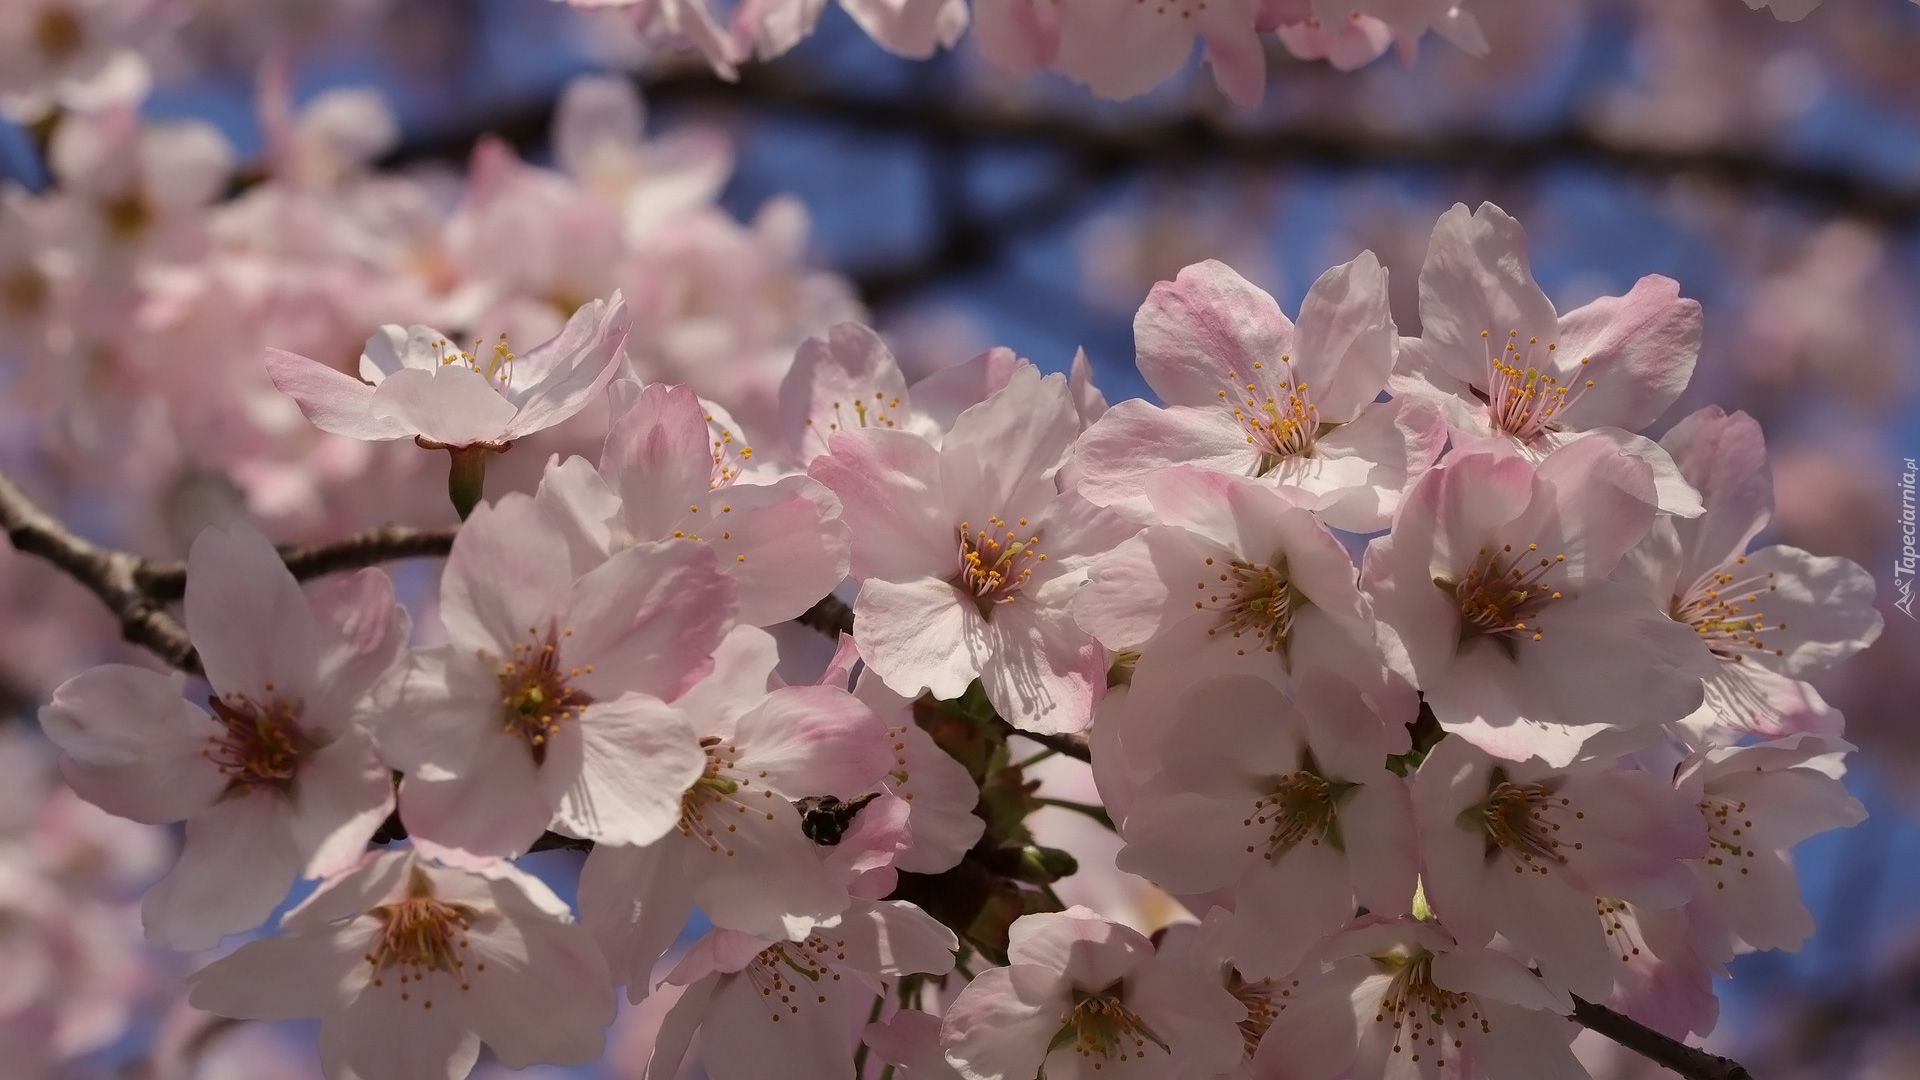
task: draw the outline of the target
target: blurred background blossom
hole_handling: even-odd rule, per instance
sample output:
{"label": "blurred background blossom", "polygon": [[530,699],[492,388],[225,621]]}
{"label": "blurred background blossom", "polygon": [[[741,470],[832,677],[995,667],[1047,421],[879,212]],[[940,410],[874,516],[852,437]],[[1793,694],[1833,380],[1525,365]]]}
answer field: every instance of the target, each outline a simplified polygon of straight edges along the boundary
{"label": "blurred background blossom", "polygon": [[[1661,272],[1706,307],[1705,344],[1692,386],[1659,427],[1708,402],[1752,413],[1768,435],[1777,509],[1762,539],[1855,559],[1875,574],[1887,629],[1879,642],[1819,684],[1861,749],[1847,782],[1874,817],[1800,848],[1804,891],[1822,930],[1801,955],[1755,954],[1735,962],[1711,1045],[1767,1078],[1916,1077],[1920,1060],[1920,625],[1892,605],[1902,463],[1920,450],[1920,8],[1900,0],[1832,0],[1793,24],[1727,0],[1473,0],[1483,57],[1429,36],[1348,74],[1267,40],[1261,104],[1235,109],[1197,60],[1160,88],[1126,103],[1103,102],[1053,73],[1012,81],[984,60],[971,36],[927,62],[888,55],[835,6],[790,54],[722,82],[699,57],[648,45],[627,13],[526,0],[6,0],[7,19],[73,13],[87,33],[69,76],[29,94],[0,78],[0,337],[0,467],[84,536],[156,557],[178,557],[201,526],[245,511],[283,543],[319,539],[380,522],[450,523],[425,455],[318,434],[264,377],[268,345],[348,367],[376,324],[424,321],[464,336],[537,344],[582,301],[622,288],[636,316],[628,353],[638,369],[725,402],[746,434],[778,431],[775,391],[796,344],[841,319],[871,318],[912,378],[1000,343],[1054,371],[1084,348],[1109,401],[1146,392],[1132,365],[1132,314],[1152,284],[1203,258],[1223,259],[1293,310],[1318,271],[1370,247],[1388,268],[1399,331],[1419,333],[1416,277],[1434,219],[1453,202],[1495,201],[1527,225],[1536,275],[1562,311]],[[176,983],[190,963],[141,944],[136,897],[167,862],[172,836],[107,818],[64,791],[29,717],[55,684],[95,661],[140,660],[93,598],[43,564],[0,549],[0,1062],[19,1077],[304,1078],[316,1075],[309,1028],[229,1025],[185,1008]],[[1085,868],[1060,889],[1152,930],[1178,914],[1172,902],[1118,873],[1082,817],[1048,811]],[[592,453],[606,416],[592,409],[498,463],[490,491],[530,490],[548,453]],[[670,992],[619,1019],[602,1066],[536,1075],[638,1077]],[[1578,1045],[1597,1078],[1657,1077],[1659,1070],[1587,1034]],[[1085,769],[1057,759],[1042,794],[1088,800]],[[578,866],[557,852],[539,868],[566,896]],[[415,605],[430,601],[425,574],[401,575]]]}

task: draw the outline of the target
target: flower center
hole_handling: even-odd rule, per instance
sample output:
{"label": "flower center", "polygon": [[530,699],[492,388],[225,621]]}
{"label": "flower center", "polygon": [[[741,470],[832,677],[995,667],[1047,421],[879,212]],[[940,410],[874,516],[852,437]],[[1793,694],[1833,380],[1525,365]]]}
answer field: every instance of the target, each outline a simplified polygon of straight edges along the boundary
{"label": "flower center", "polygon": [[1697,804],[1707,824],[1709,853],[1704,860],[1716,879],[1716,890],[1724,890],[1726,886],[1722,878],[1730,866],[1739,866],[1739,875],[1749,875],[1749,867],[1740,864],[1740,860],[1756,858],[1757,852],[1750,842],[1743,840],[1744,834],[1754,826],[1747,816],[1747,804],[1743,801],[1735,801],[1707,793]]}
{"label": "flower center", "polygon": [[846,942],[841,939],[828,940],[815,933],[802,941],[777,943],[759,952],[742,973],[759,992],[773,1022],[779,1023],[784,1015],[797,1015],[810,998],[815,1005],[826,1005],[828,983],[841,982],[842,976],[832,965],[846,960]]}
{"label": "flower center", "polygon": [[883,392],[875,391],[870,398],[857,396],[844,401],[838,400],[830,402],[827,412],[819,416],[808,416],[804,422],[807,431],[819,441],[821,452],[827,452],[832,434],[837,431],[871,427],[897,430],[902,414],[903,399],[897,395],[889,398]]}
{"label": "flower center", "polygon": [[1062,1026],[1051,1042],[1049,1052],[1070,1045],[1082,1057],[1103,1059],[1092,1064],[1097,1070],[1105,1060],[1125,1061],[1145,1056],[1147,1044],[1151,1042],[1164,1053],[1170,1053],[1169,1045],[1152,1031],[1142,1018],[1124,1003],[1122,983],[1117,982],[1098,993],[1074,989],[1072,1007],[1062,1018]]}
{"label": "flower center", "polygon": [[79,14],[66,4],[58,3],[41,8],[33,27],[33,40],[40,53],[55,63],[66,60],[79,52],[84,44],[86,35],[85,25]]}
{"label": "flower center", "polygon": [[[554,630],[549,629],[542,641],[534,627],[527,630],[534,643],[515,644],[513,657],[500,665],[497,675],[502,694],[505,729],[526,741],[535,766],[544,765],[551,740],[563,722],[578,718],[593,699],[581,690],[570,685],[569,679],[592,673],[592,666],[563,667]],[[573,633],[569,628],[562,633],[568,637]]]}
{"label": "flower center", "polygon": [[99,211],[109,233],[118,240],[131,241],[139,238],[153,222],[154,212],[142,193],[137,190],[131,190],[107,200],[100,205]]}
{"label": "flower center", "polygon": [[[471,352],[458,349],[454,344],[444,339],[436,340],[433,344],[439,364],[445,366],[457,363],[485,377],[491,385],[496,382],[504,385],[510,381],[512,362],[517,358],[507,343],[507,335],[503,332],[488,356],[483,339],[476,339]],[[481,359],[484,355],[487,359],[483,368]]]}
{"label": "flower center", "polygon": [[1461,825],[1484,832],[1488,862],[1503,853],[1512,860],[1515,873],[1532,872],[1546,876],[1551,865],[1564,865],[1568,860],[1561,849],[1582,850],[1583,842],[1564,843],[1555,835],[1564,829],[1560,822],[1549,820],[1549,815],[1571,814],[1575,820],[1584,820],[1585,812],[1571,808],[1571,799],[1556,795],[1552,782],[1515,783],[1507,779],[1504,769],[1495,768],[1491,775],[1488,795],[1484,802],[1461,813]]}
{"label": "flower center", "polygon": [[1230,972],[1227,988],[1244,1007],[1247,1015],[1238,1025],[1242,1034],[1244,1052],[1247,1058],[1252,1058],[1273,1021],[1286,1007],[1286,1002],[1275,1003],[1275,997],[1290,997],[1292,987],[1299,986],[1299,980],[1291,980],[1291,987],[1280,988],[1269,978],[1249,982],[1236,970]]}
{"label": "flower center", "polygon": [[[470,944],[467,932],[478,916],[478,911],[465,905],[445,903],[434,896],[431,882],[419,867],[411,870],[407,894],[400,902],[373,907],[369,913],[382,922],[381,930],[365,960],[374,968],[372,986],[381,987],[388,969],[397,969],[400,1000],[410,1000],[409,983],[422,983],[431,972],[439,971],[454,976],[462,991],[470,988],[465,965]],[[485,971],[484,960],[474,964],[474,973]],[[430,1010],[433,1000],[424,997],[422,1007]]]}
{"label": "flower center", "polygon": [[[1010,602],[1031,576],[1038,563],[1046,561],[1047,556],[1036,549],[1040,538],[1035,533],[1022,542],[1009,524],[998,517],[988,518],[990,529],[973,530],[965,521],[958,528],[957,574],[953,584],[974,596],[983,616],[989,615],[993,605]],[[1017,519],[1020,527],[1028,525],[1025,517]]]}
{"label": "flower center", "polygon": [[1432,954],[1424,951],[1410,957],[1376,958],[1379,963],[1398,967],[1375,1017],[1375,1023],[1391,1023],[1394,1032],[1392,1053],[1409,1055],[1410,1061],[1418,1062],[1423,1053],[1436,1053],[1435,1068],[1444,1068],[1449,1044],[1453,1050],[1463,1049],[1463,1041],[1448,1026],[1465,1030],[1470,1022],[1476,1022],[1482,1034],[1490,1033],[1491,1023],[1481,1014],[1471,996],[1438,988],[1432,981]]}
{"label": "flower center", "polygon": [[244,695],[230,694],[208,698],[211,710],[225,729],[225,734],[211,737],[205,754],[229,780],[224,795],[241,795],[263,786],[270,786],[284,794],[289,790],[303,758],[318,746],[303,732],[297,721],[297,707],[279,698],[264,706]]}
{"label": "flower center", "polygon": [[[1212,582],[1202,580],[1196,583],[1197,589],[1207,593],[1207,600],[1195,602],[1195,608],[1204,610],[1210,605],[1223,612],[1220,625],[1206,631],[1210,637],[1225,631],[1235,639],[1251,634],[1266,652],[1278,652],[1284,662],[1287,657],[1292,622],[1297,610],[1308,601],[1289,580],[1283,556],[1276,566],[1232,558]],[[1206,566],[1215,566],[1215,558],[1207,557]],[[1246,647],[1237,649],[1238,655],[1245,655]]]}
{"label": "flower center", "polygon": [[[754,779],[735,770],[736,748],[717,736],[706,736],[700,740],[707,757],[703,773],[682,795],[678,826],[680,834],[703,844],[709,851],[731,857],[736,853],[728,844],[727,834],[738,832],[737,822],[729,819],[747,813],[761,813],[769,823],[776,817],[770,810],[753,808],[748,801]],[[773,800],[775,791],[762,785],[757,793],[762,800]]]}
{"label": "flower center", "polygon": [[1462,643],[1475,636],[1492,636],[1510,650],[1524,636],[1536,641],[1541,640],[1542,628],[1535,619],[1551,601],[1562,598],[1560,592],[1542,581],[1551,567],[1565,560],[1565,554],[1534,559],[1539,545],[1530,543],[1522,556],[1515,556],[1513,546],[1509,543],[1496,552],[1483,546],[1465,576],[1456,582],[1440,576],[1434,579],[1435,585],[1452,594],[1460,610]]}
{"label": "flower center", "polygon": [[[1271,392],[1262,392],[1257,382],[1247,382],[1243,392],[1235,382],[1235,401],[1226,390],[1219,391],[1220,398],[1226,402],[1246,433],[1247,441],[1261,454],[1256,475],[1266,475],[1287,458],[1310,456],[1320,431],[1320,421],[1306,384],[1292,377],[1290,355],[1279,358],[1288,373]],[[1255,361],[1255,370],[1266,370],[1263,362]],[[1230,370],[1227,377],[1237,380],[1242,376]]]}
{"label": "flower center", "polygon": [[[1557,428],[1556,417],[1594,385],[1592,379],[1580,378],[1573,386],[1561,385],[1556,377],[1533,366],[1532,355],[1539,343],[1537,337],[1530,337],[1524,349],[1518,344],[1518,330],[1512,330],[1503,350],[1497,354],[1492,350],[1490,332],[1482,331],[1482,339],[1488,339],[1487,350],[1488,379],[1487,404],[1490,419],[1496,428],[1523,442],[1530,442],[1546,432]],[[1544,348],[1549,355],[1557,349],[1556,343],[1548,342]],[[1579,362],[1583,370],[1590,358],[1582,357]]]}
{"label": "flower center", "polygon": [[[1768,628],[1763,613],[1748,606],[1759,602],[1762,593],[1775,591],[1774,571],[1767,571],[1763,576],[1741,573],[1722,566],[1699,581],[1684,596],[1675,598],[1670,613],[1675,620],[1690,625],[1715,656],[1725,661],[1742,663],[1746,654],[1784,656],[1783,650],[1766,648],[1759,634],[1769,629],[1786,630],[1784,621]],[[1747,558],[1741,555],[1732,566],[1743,565]]]}
{"label": "flower center", "polygon": [[50,289],[46,278],[36,270],[29,267],[7,274],[0,274],[0,310],[15,318],[24,318],[37,313],[44,307],[50,295]]}
{"label": "flower center", "polygon": [[1242,821],[1245,828],[1266,832],[1265,842],[1248,844],[1245,851],[1252,853],[1264,847],[1263,859],[1272,862],[1302,842],[1318,847],[1324,840],[1336,850],[1344,850],[1338,819],[1338,804],[1359,785],[1327,779],[1319,773],[1310,751],[1303,756],[1300,770],[1274,779],[1268,792],[1255,801],[1252,813]]}

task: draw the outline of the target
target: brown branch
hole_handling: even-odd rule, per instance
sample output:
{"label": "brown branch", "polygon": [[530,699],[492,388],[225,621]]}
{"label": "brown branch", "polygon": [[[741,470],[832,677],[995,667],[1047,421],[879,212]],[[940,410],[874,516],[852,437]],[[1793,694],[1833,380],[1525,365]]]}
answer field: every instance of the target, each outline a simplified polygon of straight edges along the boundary
{"label": "brown branch", "polygon": [[146,561],[129,553],[103,548],[72,532],[41,509],[5,475],[0,472],[0,521],[15,549],[44,558],[95,594],[119,620],[123,639],[148,649],[173,666],[197,675],[201,670],[199,660],[183,625],[162,604],[143,589],[138,578]]}
{"label": "brown branch", "polygon": [[1594,1031],[1689,1080],[1752,1080],[1751,1074],[1739,1063],[1678,1041],[1606,1007],[1589,1002],[1575,996],[1572,1019],[1582,1026]]}
{"label": "brown branch", "polygon": [[[41,557],[93,592],[119,620],[124,639],[146,648],[172,666],[196,675],[202,673],[199,659],[184,626],[165,606],[184,596],[186,577],[184,562],[147,559],[128,552],[104,548],[76,534],[38,506],[4,474],[0,472],[0,522],[16,550]],[[279,553],[296,578],[304,579],[404,558],[443,556],[450,550],[454,530],[383,525],[331,543],[282,547]]]}

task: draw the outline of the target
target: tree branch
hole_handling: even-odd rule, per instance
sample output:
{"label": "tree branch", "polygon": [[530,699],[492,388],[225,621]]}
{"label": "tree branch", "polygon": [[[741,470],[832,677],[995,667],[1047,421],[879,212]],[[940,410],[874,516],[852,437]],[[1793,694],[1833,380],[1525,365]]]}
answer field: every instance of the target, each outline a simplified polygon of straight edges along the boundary
{"label": "tree branch", "polygon": [[1751,1074],[1739,1063],[1678,1041],[1606,1007],[1589,1002],[1575,996],[1572,1019],[1582,1026],[1594,1031],[1689,1080],[1752,1080]]}
{"label": "tree branch", "polygon": [[[165,606],[185,595],[186,565],[179,561],[146,559],[127,552],[104,548],[76,534],[39,507],[5,474],[0,472],[0,522],[16,550],[44,558],[95,594],[121,622],[122,637],[147,649],[172,666],[196,675],[202,673],[199,659],[183,624]],[[303,580],[342,570],[355,569],[404,558],[443,556],[450,550],[454,529],[418,529],[388,524],[329,543],[283,547],[279,552],[295,578]]]}

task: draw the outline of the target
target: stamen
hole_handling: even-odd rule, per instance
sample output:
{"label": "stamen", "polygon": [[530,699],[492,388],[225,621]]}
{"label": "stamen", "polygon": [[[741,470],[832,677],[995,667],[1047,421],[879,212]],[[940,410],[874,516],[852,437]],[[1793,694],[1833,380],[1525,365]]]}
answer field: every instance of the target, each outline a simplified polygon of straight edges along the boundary
{"label": "stamen", "polygon": [[[1321,425],[1306,384],[1293,378],[1291,357],[1284,355],[1278,359],[1286,372],[1272,392],[1263,391],[1257,381],[1236,384],[1236,404],[1223,389],[1219,396],[1230,405],[1232,413],[1246,432],[1247,442],[1258,450],[1261,456],[1255,475],[1266,475],[1287,458],[1311,456]],[[1264,370],[1265,364],[1256,361],[1254,368]],[[1229,378],[1238,378],[1240,373],[1228,371]],[[1271,385],[1271,377],[1261,376]]]}
{"label": "stamen", "polygon": [[1552,568],[1565,561],[1564,553],[1550,558],[1538,555],[1538,544],[1528,544],[1526,551],[1516,555],[1511,543],[1496,551],[1481,547],[1471,568],[1458,583],[1436,577],[1435,585],[1452,593],[1461,610],[1461,642],[1476,636],[1492,636],[1510,651],[1519,640],[1542,640],[1543,630],[1537,618],[1550,602],[1561,598],[1562,593],[1542,580]]}
{"label": "stamen", "polygon": [[[1250,633],[1264,651],[1279,654],[1286,661],[1293,620],[1298,609],[1308,601],[1290,581],[1285,560],[1282,556],[1272,565],[1237,559],[1230,560],[1224,570],[1216,574],[1217,582],[1199,581],[1196,588],[1208,594],[1205,601],[1196,601],[1195,608],[1204,609],[1211,604],[1225,612],[1220,625],[1207,631],[1209,636],[1216,636],[1223,630],[1237,640]],[[1246,647],[1237,649],[1239,655],[1245,655]]]}
{"label": "stamen", "polygon": [[[1555,376],[1545,373],[1531,359],[1539,338],[1530,338],[1523,348],[1518,342],[1518,331],[1512,329],[1502,351],[1492,351],[1490,334],[1483,330],[1482,339],[1488,339],[1487,354],[1488,379],[1487,406],[1494,426],[1521,441],[1531,442],[1547,432],[1558,429],[1557,417],[1595,383],[1584,377],[1571,386],[1561,385]],[[1557,342],[1548,342],[1544,348],[1550,353],[1557,349]],[[1590,360],[1584,356],[1579,362],[1583,370]]]}
{"label": "stamen", "polygon": [[1775,573],[1769,570],[1763,575],[1737,570],[1746,559],[1742,555],[1735,562],[1716,569],[1702,578],[1681,596],[1676,596],[1670,610],[1671,617],[1692,627],[1713,654],[1725,662],[1742,663],[1748,654],[1784,656],[1784,649],[1769,649],[1760,635],[1763,631],[1787,629],[1784,621],[1767,626],[1764,613],[1750,606],[1761,602],[1764,595],[1776,591]]}
{"label": "stamen", "polygon": [[[991,529],[973,530],[968,522],[959,525],[957,569],[953,584],[974,595],[982,616],[989,616],[994,605],[1013,601],[1038,564],[1048,558],[1036,548],[1040,538],[1036,532],[1023,541],[1000,517],[987,519]],[[1026,519],[1021,517],[1018,522],[1024,527]]]}
{"label": "stamen", "polygon": [[578,718],[593,699],[583,691],[571,685],[569,680],[591,672],[591,666],[564,667],[559,651],[559,640],[572,634],[570,628],[559,635],[550,627],[542,639],[534,627],[527,630],[535,644],[515,644],[513,659],[502,663],[498,672],[506,729],[526,741],[536,767],[544,764],[550,742],[563,723]]}
{"label": "stamen", "polygon": [[1091,1063],[1093,1070],[1100,1070],[1106,1061],[1124,1061],[1145,1056],[1147,1044],[1151,1042],[1164,1053],[1170,1053],[1170,1047],[1123,1001],[1123,985],[1118,982],[1098,992],[1073,990],[1071,1009],[1061,1017],[1061,1027],[1050,1044],[1049,1052],[1070,1045],[1081,1057],[1101,1059]]}
{"label": "stamen", "polygon": [[263,706],[245,695],[232,694],[208,698],[211,710],[225,728],[224,735],[211,737],[205,754],[229,780],[224,796],[244,794],[264,785],[288,793],[303,757],[318,747],[297,724],[298,707],[279,698]]}
{"label": "stamen", "polygon": [[[376,906],[368,913],[382,922],[382,928],[365,960],[373,967],[372,986],[381,987],[388,969],[397,969],[400,1001],[411,1000],[409,985],[424,982],[429,973],[437,971],[454,976],[461,990],[471,989],[466,963],[470,945],[468,932],[480,913],[468,906],[436,899],[431,881],[420,867],[412,868],[406,897],[396,903]],[[485,971],[483,960],[474,965],[475,974]],[[433,1003],[430,997],[422,999],[422,1007],[430,1009]]]}

